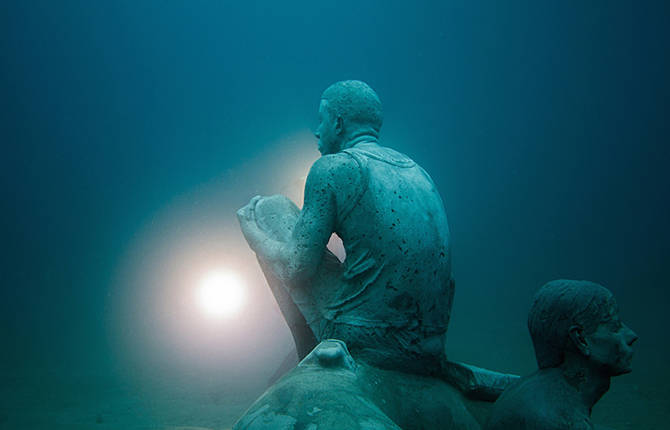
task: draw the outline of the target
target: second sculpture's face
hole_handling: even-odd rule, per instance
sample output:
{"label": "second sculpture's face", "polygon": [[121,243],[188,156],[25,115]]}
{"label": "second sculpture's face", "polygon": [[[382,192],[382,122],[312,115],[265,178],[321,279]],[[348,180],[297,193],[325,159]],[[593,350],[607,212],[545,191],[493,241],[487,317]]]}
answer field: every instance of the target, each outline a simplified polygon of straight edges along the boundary
{"label": "second sculpture's face", "polygon": [[604,316],[603,320],[594,332],[586,336],[589,345],[590,359],[604,370],[608,375],[614,376],[630,372],[632,369],[631,365],[633,354],[633,350],[632,345],[638,338],[635,332],[620,321],[616,304],[613,299],[608,314]]}
{"label": "second sculpture's face", "polygon": [[332,154],[338,152],[338,145],[339,137],[337,133],[337,118],[334,118],[327,106],[327,100],[321,100],[318,116],[319,120],[319,124],[317,129],[315,132],[315,136],[319,139],[318,146],[319,152],[323,155]]}

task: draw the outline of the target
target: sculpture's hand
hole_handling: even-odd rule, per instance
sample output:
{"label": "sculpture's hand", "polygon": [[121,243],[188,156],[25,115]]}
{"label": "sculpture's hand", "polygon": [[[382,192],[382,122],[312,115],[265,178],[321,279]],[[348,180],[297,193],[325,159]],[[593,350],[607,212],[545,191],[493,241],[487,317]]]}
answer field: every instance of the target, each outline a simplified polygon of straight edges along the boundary
{"label": "sculpture's hand", "polygon": [[255,208],[258,202],[262,197],[258,195],[251,199],[249,203],[241,208],[237,212],[237,216],[240,223],[244,223],[249,222],[253,220],[255,223]]}
{"label": "sculpture's hand", "polygon": [[261,200],[262,196],[256,196],[251,199],[249,203],[237,211],[237,217],[244,236],[252,249],[256,252],[258,252],[258,246],[265,237],[264,232],[258,227],[255,211],[257,203]]}

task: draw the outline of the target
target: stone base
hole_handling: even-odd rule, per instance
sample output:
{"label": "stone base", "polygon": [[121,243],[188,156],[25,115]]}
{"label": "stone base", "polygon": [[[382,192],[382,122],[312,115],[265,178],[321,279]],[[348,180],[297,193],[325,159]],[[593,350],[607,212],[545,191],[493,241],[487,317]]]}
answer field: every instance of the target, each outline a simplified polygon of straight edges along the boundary
{"label": "stone base", "polygon": [[443,380],[431,377],[378,369],[352,357],[343,342],[338,340],[327,340],[320,343],[299,365],[263,394],[234,426],[234,430],[318,430],[340,430],[344,429],[379,430],[447,429],[479,430],[488,413],[491,402],[470,400],[457,389]]}

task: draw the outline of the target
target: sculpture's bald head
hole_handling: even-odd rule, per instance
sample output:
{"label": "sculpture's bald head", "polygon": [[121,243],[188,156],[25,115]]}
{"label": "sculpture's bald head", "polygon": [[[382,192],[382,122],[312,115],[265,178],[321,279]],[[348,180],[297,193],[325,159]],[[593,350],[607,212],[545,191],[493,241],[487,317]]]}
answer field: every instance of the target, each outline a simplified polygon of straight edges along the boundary
{"label": "sculpture's bald head", "polygon": [[616,315],[616,303],[610,291],[598,284],[586,281],[564,280],[556,280],[544,284],[536,294],[528,316],[528,326],[533,343],[539,368],[557,367],[564,361],[565,352],[571,348],[571,343],[569,334],[571,327],[576,326],[580,327],[587,333],[591,333],[614,312]]}
{"label": "sculpture's bald head", "polygon": [[374,90],[364,82],[355,80],[348,80],[334,83],[327,88],[322,94],[321,99],[327,101],[327,107],[333,117],[342,117],[345,127],[352,129],[358,128],[377,137],[383,123],[382,105],[380,99]]}

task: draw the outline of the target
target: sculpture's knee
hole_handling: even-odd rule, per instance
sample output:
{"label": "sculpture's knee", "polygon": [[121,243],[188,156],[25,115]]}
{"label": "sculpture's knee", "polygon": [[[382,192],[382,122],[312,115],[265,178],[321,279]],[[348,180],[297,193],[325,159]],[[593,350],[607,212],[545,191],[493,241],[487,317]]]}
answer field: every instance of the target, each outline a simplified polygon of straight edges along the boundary
{"label": "sculpture's knee", "polygon": [[291,200],[284,196],[280,195],[272,195],[274,196],[264,197],[259,200],[255,207],[255,214],[258,225],[267,235],[273,239],[281,242],[285,242],[289,240],[293,229],[298,218],[300,210]]}

